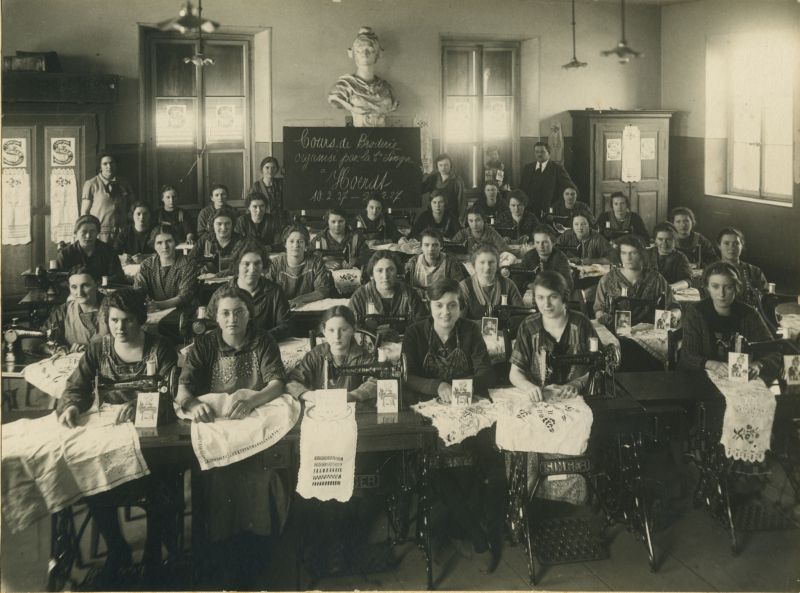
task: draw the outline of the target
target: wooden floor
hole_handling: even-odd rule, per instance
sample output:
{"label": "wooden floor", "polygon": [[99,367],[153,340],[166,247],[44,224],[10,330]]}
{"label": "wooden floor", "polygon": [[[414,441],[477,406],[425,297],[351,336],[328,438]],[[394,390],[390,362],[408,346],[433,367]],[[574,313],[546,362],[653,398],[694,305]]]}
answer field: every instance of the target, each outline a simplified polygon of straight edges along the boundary
{"label": "wooden floor", "polygon": [[[607,590],[646,591],[800,591],[800,530],[759,531],[748,534],[744,549],[738,557],[731,555],[727,533],[703,511],[691,508],[687,500],[678,505],[679,515],[670,525],[657,533],[655,540],[662,563],[657,573],[650,572],[644,546],[621,527],[609,528],[610,556],[608,560],[550,566],[536,589],[603,591]],[[436,588],[443,590],[471,590],[530,589],[527,582],[527,569],[522,549],[506,546],[499,567],[493,575],[483,575],[469,557],[462,556],[453,548],[447,548],[434,566]],[[49,520],[45,520],[19,534],[2,533],[2,591],[32,591],[45,589],[49,539]],[[324,590],[385,589],[417,590],[425,588],[425,569],[422,555],[412,543],[394,549],[401,560],[398,567],[385,573],[322,579],[313,588]],[[279,545],[272,562],[273,581],[270,589],[295,589],[293,545]],[[781,476],[774,476],[765,493],[766,498],[790,500],[791,489]],[[125,523],[126,534],[134,549],[141,551],[144,537],[144,520]],[[800,517],[795,506],[795,520]],[[93,563],[102,564],[102,558]]]}

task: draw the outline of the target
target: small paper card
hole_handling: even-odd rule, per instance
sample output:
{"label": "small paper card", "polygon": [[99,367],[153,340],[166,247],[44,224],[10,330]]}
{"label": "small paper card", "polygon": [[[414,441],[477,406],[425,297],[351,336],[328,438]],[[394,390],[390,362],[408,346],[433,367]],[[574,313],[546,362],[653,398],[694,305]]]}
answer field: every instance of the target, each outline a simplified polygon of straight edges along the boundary
{"label": "small paper card", "polygon": [[377,380],[377,410],[378,414],[398,413],[399,409],[399,388],[398,381],[394,379]]}
{"label": "small paper card", "polygon": [[339,417],[347,414],[347,389],[322,389],[315,391],[314,398],[314,403],[315,413],[324,416]]}
{"label": "small paper card", "polygon": [[616,311],[615,316],[615,330],[618,335],[631,335],[631,311]]}
{"label": "small paper card", "polygon": [[497,339],[498,335],[498,318],[494,317],[483,317],[481,323],[481,329],[484,339]]}
{"label": "small paper card", "polygon": [[472,404],[473,388],[473,379],[454,379],[452,382],[452,397],[451,401],[452,405],[461,406],[466,406]]}
{"label": "small paper card", "polygon": [[667,331],[672,328],[672,317],[671,310],[658,310],[658,308],[655,312],[654,325],[655,330],[660,331]]}
{"label": "small paper card", "polygon": [[730,352],[728,355],[728,378],[730,381],[746,383],[748,382],[749,369],[749,355],[744,353]]}
{"label": "small paper card", "polygon": [[159,404],[159,392],[137,393],[136,413],[134,425],[138,428],[153,428],[157,427]]}
{"label": "small paper card", "polygon": [[786,384],[789,385],[800,385],[800,355],[786,355],[784,358],[784,364]]}

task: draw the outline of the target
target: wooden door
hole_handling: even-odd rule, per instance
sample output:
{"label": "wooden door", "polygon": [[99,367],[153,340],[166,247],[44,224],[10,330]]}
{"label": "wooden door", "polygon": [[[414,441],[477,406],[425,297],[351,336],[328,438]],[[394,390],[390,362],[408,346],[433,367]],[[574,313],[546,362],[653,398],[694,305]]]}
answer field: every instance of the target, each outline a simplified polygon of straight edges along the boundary
{"label": "wooden door", "polygon": [[[629,197],[631,209],[639,214],[650,232],[655,224],[667,218],[668,126],[662,120],[620,120],[597,122],[594,126],[594,197],[594,210],[596,215],[610,208],[610,195],[619,190]],[[623,128],[629,124],[636,125],[640,129],[642,153],[641,170],[641,181],[630,184],[621,182],[621,149]]]}

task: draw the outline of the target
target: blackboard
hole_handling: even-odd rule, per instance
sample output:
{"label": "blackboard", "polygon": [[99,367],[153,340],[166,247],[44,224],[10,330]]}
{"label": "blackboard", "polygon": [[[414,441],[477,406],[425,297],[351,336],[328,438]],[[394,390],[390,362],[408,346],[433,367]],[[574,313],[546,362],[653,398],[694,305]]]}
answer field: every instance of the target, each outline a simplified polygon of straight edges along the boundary
{"label": "blackboard", "polygon": [[421,204],[421,178],[420,129],[415,127],[371,128],[341,127],[284,127],[285,203],[290,210],[340,208],[350,210],[363,209],[363,196],[374,193],[381,196],[386,207],[399,208],[419,208]]}

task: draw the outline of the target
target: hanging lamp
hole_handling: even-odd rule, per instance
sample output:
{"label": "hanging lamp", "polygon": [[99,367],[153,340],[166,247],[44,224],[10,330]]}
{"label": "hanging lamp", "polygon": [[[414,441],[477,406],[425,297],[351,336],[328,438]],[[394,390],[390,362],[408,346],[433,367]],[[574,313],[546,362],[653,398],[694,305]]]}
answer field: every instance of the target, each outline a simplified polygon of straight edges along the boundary
{"label": "hanging lamp", "polygon": [[620,63],[623,64],[630,62],[631,57],[638,58],[643,57],[643,53],[634,50],[628,46],[625,33],[625,0],[620,0],[621,8],[621,22],[622,34],[621,39],[616,46],[612,49],[601,52],[603,56],[607,57],[611,55],[616,55],[618,58]]}
{"label": "hanging lamp", "polygon": [[184,63],[188,64],[190,63],[197,67],[201,67],[215,64],[213,58],[207,57],[204,53],[203,33],[212,33],[219,27],[219,23],[202,17],[202,0],[198,0],[197,8],[190,2],[186,2],[181,8],[177,18],[169,19],[158,24],[158,28],[164,31],[176,31],[183,35],[196,31],[198,35],[198,52],[190,57],[184,58]]}
{"label": "hanging lamp", "polygon": [[576,31],[575,8],[575,0],[572,0],[572,41],[573,55],[571,61],[563,65],[562,68],[567,69],[587,67],[588,63],[579,61],[576,56]]}

